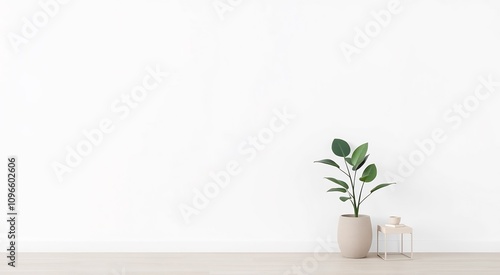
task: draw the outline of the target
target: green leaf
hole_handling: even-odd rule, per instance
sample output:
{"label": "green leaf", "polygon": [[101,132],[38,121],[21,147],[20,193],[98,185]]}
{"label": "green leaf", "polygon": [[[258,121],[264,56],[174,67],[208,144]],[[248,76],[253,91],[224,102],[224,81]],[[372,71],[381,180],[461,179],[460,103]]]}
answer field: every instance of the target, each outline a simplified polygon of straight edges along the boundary
{"label": "green leaf", "polygon": [[332,150],[334,154],[340,157],[345,157],[349,156],[350,152],[350,148],[347,142],[341,139],[334,139],[332,143]]}
{"label": "green leaf", "polygon": [[339,199],[343,202],[344,202],[350,199],[350,197],[339,197]]}
{"label": "green leaf", "polygon": [[352,170],[355,171],[356,171],[363,166],[366,162],[369,156],[369,155],[370,154],[366,155],[362,161],[362,162],[355,166],[353,166]]}
{"label": "green leaf", "polygon": [[359,180],[363,181],[364,182],[370,182],[374,180],[376,178],[377,174],[377,170],[375,164],[369,164],[371,165],[367,166],[363,172],[362,176]]}
{"label": "green leaf", "polygon": [[346,189],[342,188],[332,188],[327,191],[328,192],[339,192],[346,193],[347,191]]}
{"label": "green leaf", "polygon": [[366,155],[368,148],[368,143],[364,143],[355,149],[352,155],[352,165],[355,166],[362,162]]}
{"label": "green leaf", "polygon": [[347,158],[349,157],[345,158],[346,162],[350,164],[352,167],[353,165],[351,158]]}
{"label": "green leaf", "polygon": [[349,189],[349,187],[347,183],[343,181],[335,179],[335,178],[328,177],[324,177],[327,179],[345,188],[345,189]]}
{"label": "green leaf", "polygon": [[393,184],[397,184],[395,183],[383,183],[385,184],[380,184],[373,188],[370,192],[372,193],[380,189]]}
{"label": "green leaf", "polygon": [[339,168],[339,165],[334,161],[330,159],[322,159],[324,160],[314,161],[314,163],[321,163],[333,166]]}

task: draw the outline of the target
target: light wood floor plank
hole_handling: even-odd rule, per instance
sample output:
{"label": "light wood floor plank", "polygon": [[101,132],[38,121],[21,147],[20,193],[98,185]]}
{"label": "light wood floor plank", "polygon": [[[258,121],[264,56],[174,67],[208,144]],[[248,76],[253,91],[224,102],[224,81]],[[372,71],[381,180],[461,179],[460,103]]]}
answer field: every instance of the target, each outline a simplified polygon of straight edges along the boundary
{"label": "light wood floor plank", "polygon": [[[317,254],[316,259],[313,253],[20,253],[18,259],[18,265],[15,269],[8,266],[5,259],[0,267],[0,274],[65,274],[75,274],[146,275],[150,274],[159,275],[259,275],[314,274],[321,275],[342,274],[460,274],[500,274],[500,253],[415,253],[413,260],[384,261],[371,253],[367,259],[346,259],[337,254]],[[6,259],[4,252],[2,258]]]}

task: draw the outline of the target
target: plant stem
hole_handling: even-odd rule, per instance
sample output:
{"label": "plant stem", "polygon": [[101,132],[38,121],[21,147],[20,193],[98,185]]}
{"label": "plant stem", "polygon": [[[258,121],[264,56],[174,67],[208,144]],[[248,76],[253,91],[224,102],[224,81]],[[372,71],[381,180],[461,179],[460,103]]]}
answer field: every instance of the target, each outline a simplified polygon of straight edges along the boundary
{"label": "plant stem", "polygon": [[[358,199],[358,203],[356,207],[355,216],[358,217],[359,211],[359,205],[360,205],[359,201],[361,198],[361,194],[359,194]],[[356,169],[354,172],[354,180],[353,178],[354,187],[356,185],[357,171]],[[355,190],[352,191],[355,193]]]}
{"label": "plant stem", "polygon": [[344,160],[346,168],[351,185],[352,189],[353,205],[355,217],[359,217],[358,216],[359,207],[356,206],[358,205],[357,203],[355,194],[355,183],[352,178],[345,157],[344,156]]}
{"label": "plant stem", "polygon": [[[363,189],[365,184],[365,182],[363,182],[359,195],[359,198],[363,197],[362,196]],[[358,210],[362,202],[361,200],[359,203],[358,201]]]}
{"label": "plant stem", "polygon": [[360,200],[362,201],[358,204],[360,205],[365,199],[369,197],[372,193],[368,194],[365,198],[362,199],[364,200]]}
{"label": "plant stem", "polygon": [[345,171],[340,168],[337,168],[347,176],[349,176],[349,174],[345,172]]}

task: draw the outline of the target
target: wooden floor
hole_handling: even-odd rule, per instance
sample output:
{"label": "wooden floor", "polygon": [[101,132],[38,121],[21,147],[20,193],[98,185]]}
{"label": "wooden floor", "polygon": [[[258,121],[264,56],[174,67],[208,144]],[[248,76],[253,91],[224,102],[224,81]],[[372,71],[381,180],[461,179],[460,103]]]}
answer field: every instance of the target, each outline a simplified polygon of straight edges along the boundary
{"label": "wooden floor", "polygon": [[[6,260],[1,260],[0,274],[31,274],[108,274],[112,275],[131,274],[204,275],[261,275],[316,274],[320,275],[343,274],[500,274],[500,253],[415,253],[413,260],[403,260],[385,261],[372,254],[366,259],[346,259],[337,254],[289,253],[22,253],[18,256],[16,269],[8,266]],[[6,259],[6,253],[1,253],[2,259]]]}

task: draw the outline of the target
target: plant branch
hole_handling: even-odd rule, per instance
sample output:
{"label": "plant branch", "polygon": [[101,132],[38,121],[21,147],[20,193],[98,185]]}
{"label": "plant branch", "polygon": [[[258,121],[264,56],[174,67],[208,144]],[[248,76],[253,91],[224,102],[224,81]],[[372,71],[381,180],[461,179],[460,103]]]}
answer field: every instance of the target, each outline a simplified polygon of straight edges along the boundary
{"label": "plant branch", "polygon": [[[363,197],[362,196],[363,189],[365,184],[365,182],[363,181],[361,189],[359,194],[359,198]],[[362,201],[361,200],[358,204],[358,207],[361,205]],[[366,197],[365,198],[366,200]]]}
{"label": "plant branch", "polygon": [[349,174],[347,173],[339,167],[338,168],[339,170],[347,176],[349,177]]}
{"label": "plant branch", "polygon": [[[353,185],[353,189],[355,188],[356,182],[356,178],[357,170],[355,170],[354,173]],[[361,195],[359,195],[358,198],[358,204],[357,206],[359,211],[359,200],[361,197]],[[355,190],[353,190],[353,193],[355,193]]]}
{"label": "plant branch", "polygon": [[354,191],[354,183],[351,176],[347,163],[347,162],[344,157],[344,160],[347,172],[346,174],[349,178],[351,185],[352,189],[353,187],[353,193]]}
{"label": "plant branch", "polygon": [[365,198],[362,199],[364,200],[360,200],[362,201],[358,204],[360,205],[365,199],[369,197],[372,193],[368,194]]}
{"label": "plant branch", "polygon": [[355,211],[355,215],[358,211],[358,207],[359,209],[357,202],[355,194],[356,194],[355,189],[355,184],[351,176],[347,162],[345,157],[344,156],[344,161],[348,175],[351,185],[352,189],[353,207]]}

